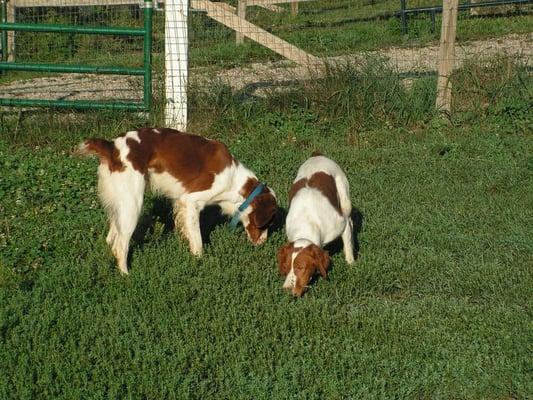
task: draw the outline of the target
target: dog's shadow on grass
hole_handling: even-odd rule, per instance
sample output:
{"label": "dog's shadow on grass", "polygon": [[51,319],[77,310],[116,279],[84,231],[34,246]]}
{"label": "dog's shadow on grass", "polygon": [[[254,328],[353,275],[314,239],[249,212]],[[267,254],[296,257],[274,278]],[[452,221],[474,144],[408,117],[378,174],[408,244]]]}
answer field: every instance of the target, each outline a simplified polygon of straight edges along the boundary
{"label": "dog's shadow on grass", "polygon": [[283,230],[285,225],[285,222],[287,214],[288,213],[286,209],[282,207],[278,207],[277,211],[272,222],[272,223],[269,228],[269,232],[268,236],[272,235],[272,234]]}
{"label": "dog's shadow on grass", "polygon": [[[152,207],[144,212],[140,218],[132,238],[132,248],[142,248],[145,243],[149,242],[154,235],[164,236],[169,234],[180,233],[176,231],[172,207],[169,201],[163,198],[156,198],[153,202]],[[223,215],[218,206],[208,206],[200,213],[200,226],[203,245],[210,245],[210,235],[217,226],[228,223],[228,217]],[[176,240],[185,240],[183,237]]]}
{"label": "dog's shadow on grass", "polygon": [[[138,247],[142,248],[146,242],[150,241],[150,237],[156,234],[156,230],[162,226],[162,235],[173,233],[175,230],[175,226],[171,204],[165,198],[155,198],[151,208],[143,213],[140,218],[132,238],[132,247]],[[200,227],[203,245],[209,245],[211,233],[215,230],[217,226],[229,224],[230,217],[222,214],[220,207],[215,205],[206,207],[200,214]],[[283,229],[287,212],[284,208],[280,207],[275,215],[269,230],[269,235]]]}

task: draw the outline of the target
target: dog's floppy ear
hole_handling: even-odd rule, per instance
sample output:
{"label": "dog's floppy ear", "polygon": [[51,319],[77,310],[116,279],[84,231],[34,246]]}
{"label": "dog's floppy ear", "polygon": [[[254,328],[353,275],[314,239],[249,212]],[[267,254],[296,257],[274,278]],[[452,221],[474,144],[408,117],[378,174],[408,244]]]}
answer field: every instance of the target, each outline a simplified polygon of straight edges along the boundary
{"label": "dog's floppy ear", "polygon": [[314,257],[317,263],[317,267],[320,273],[323,278],[327,278],[327,274],[329,267],[330,261],[329,252],[318,247],[319,246],[313,245],[313,249]]}
{"label": "dog's floppy ear", "polygon": [[293,245],[292,243],[287,243],[279,249],[277,253],[279,272],[280,274],[285,276],[289,273],[291,265],[291,257],[292,253]]}
{"label": "dog's floppy ear", "polygon": [[253,218],[253,222],[255,226],[261,229],[267,226],[273,219],[277,211],[277,205],[275,197],[271,193],[267,193],[259,196],[254,200],[254,210],[251,216]]}

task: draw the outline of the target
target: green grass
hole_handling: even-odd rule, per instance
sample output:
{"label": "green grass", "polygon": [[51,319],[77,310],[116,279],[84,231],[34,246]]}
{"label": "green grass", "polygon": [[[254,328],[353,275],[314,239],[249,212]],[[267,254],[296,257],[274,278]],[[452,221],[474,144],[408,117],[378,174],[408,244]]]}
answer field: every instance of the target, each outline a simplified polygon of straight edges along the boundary
{"label": "green grass", "polygon": [[23,116],[1,115],[0,141],[0,398],[27,399],[189,398],[326,399],[354,398],[409,399],[527,399],[533,391],[531,376],[533,238],[532,225],[533,144],[531,140],[531,102],[533,82],[525,72],[500,61],[487,70],[466,69],[455,74],[453,87],[462,87],[449,125],[433,116],[434,78],[419,79],[408,90],[396,76],[373,63],[362,73],[349,70],[333,71],[323,80],[312,81],[262,98],[247,98],[222,86],[191,96],[191,130],[225,141],[235,155],[277,191],[281,207],[287,207],[287,191],[299,165],[317,148],[343,165],[350,181],[353,205],[363,214],[357,237],[360,249],[356,265],[347,266],[341,253],[334,253],[329,281],[319,279],[304,297],[296,301],[281,289],[283,279],[277,275],[276,250],[284,242],[284,231],[275,232],[263,246],[253,249],[242,232],[234,233],[223,223],[212,231],[202,259],[193,258],[184,242],[167,229],[169,208],[163,200],[148,195],[132,248],[130,277],[120,276],[105,242],[105,217],[96,197],[96,160],[75,158],[70,151],[83,139],[93,135],[112,137],[125,130],[160,121],[157,115],[147,120],[132,114],[35,112]]}

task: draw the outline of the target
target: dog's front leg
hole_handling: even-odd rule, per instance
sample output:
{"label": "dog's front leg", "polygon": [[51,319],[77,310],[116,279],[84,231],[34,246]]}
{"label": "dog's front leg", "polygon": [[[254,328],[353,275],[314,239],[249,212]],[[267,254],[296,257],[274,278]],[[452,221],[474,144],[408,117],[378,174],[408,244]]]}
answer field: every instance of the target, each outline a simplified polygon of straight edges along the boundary
{"label": "dog's front leg", "polygon": [[201,207],[196,202],[176,201],[174,207],[176,227],[179,227],[181,232],[189,242],[190,250],[195,256],[202,256],[202,240],[200,226],[200,215]]}

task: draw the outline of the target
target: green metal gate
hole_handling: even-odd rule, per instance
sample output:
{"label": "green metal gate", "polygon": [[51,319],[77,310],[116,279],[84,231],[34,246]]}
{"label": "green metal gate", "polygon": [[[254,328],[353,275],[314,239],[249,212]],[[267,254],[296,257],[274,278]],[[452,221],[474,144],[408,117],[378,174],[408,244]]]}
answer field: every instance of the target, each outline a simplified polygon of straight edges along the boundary
{"label": "green metal gate", "polygon": [[[24,71],[66,73],[108,74],[138,76],[143,76],[143,100],[138,102],[114,101],[63,100],[24,99],[0,98],[0,106],[49,107],[55,107],[75,109],[112,109],[146,111],[150,111],[151,105],[152,72],[151,70],[153,1],[147,0],[143,1],[144,10],[143,14],[144,22],[143,28],[103,27],[92,27],[69,25],[6,22],[6,0],[0,0],[2,3],[0,9],[0,52],[1,56],[0,67],[0,73],[4,71]],[[143,37],[143,68],[103,66],[50,64],[40,63],[20,63],[8,61],[7,31],[63,33],[127,36]]]}
{"label": "green metal gate", "polygon": [[[0,31],[0,61],[4,61],[7,60],[7,31]],[[0,0],[0,23],[5,23],[7,20],[7,0]],[[4,71],[0,70],[0,74]]]}

